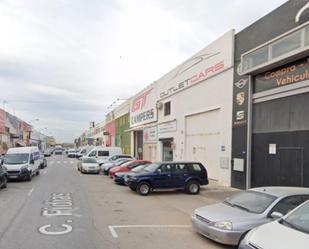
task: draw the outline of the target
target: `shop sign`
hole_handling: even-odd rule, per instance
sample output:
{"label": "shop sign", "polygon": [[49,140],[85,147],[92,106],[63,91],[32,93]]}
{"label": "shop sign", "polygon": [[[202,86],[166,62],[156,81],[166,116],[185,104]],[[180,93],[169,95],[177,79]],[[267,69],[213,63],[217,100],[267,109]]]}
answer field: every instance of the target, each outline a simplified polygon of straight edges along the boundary
{"label": "shop sign", "polygon": [[149,88],[148,88],[131,100],[130,107],[130,127],[133,127],[148,123],[153,122],[157,120],[156,98],[156,94],[153,86]]}
{"label": "shop sign", "polygon": [[155,126],[151,127],[144,128],[143,133],[144,139],[144,143],[158,142],[157,141],[157,127]]}
{"label": "shop sign", "polygon": [[158,125],[158,133],[160,133],[173,132],[177,130],[177,123],[175,119],[174,121],[163,123]]}
{"label": "shop sign", "polygon": [[160,86],[159,99],[166,98],[197,84],[203,82],[203,81],[220,73],[226,69],[233,66],[233,50],[234,32],[230,31],[212,43],[204,49],[183,63],[175,69],[158,81],[163,83],[161,88]]}
{"label": "shop sign", "polygon": [[264,73],[259,75],[255,79],[255,83],[254,92],[259,92],[275,88],[292,84],[307,80],[309,80],[309,57],[299,60],[295,62],[289,64]]}

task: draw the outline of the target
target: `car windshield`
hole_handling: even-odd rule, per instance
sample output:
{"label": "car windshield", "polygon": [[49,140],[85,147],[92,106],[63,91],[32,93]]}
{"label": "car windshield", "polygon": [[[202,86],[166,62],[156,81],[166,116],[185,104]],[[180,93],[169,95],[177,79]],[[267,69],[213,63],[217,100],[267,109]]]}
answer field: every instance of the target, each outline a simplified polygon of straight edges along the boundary
{"label": "car windshield", "polygon": [[29,158],[29,154],[25,153],[20,153],[16,154],[6,154],[4,159],[4,163],[7,164],[24,164],[28,162]]}
{"label": "car windshield", "polygon": [[133,169],[132,168],[132,172],[139,172],[143,170],[144,168],[148,166],[149,165],[142,165],[138,166]]}
{"label": "car windshield", "polygon": [[225,200],[224,203],[233,207],[241,209],[248,212],[257,213],[262,213],[275,201],[276,197],[265,193],[263,193],[252,191],[246,191],[239,193]]}
{"label": "car windshield", "polygon": [[306,202],[304,205],[292,212],[284,219],[281,222],[281,224],[286,225],[294,229],[302,232],[309,233],[309,202]]}
{"label": "car windshield", "polygon": [[155,172],[158,168],[160,165],[161,164],[154,163],[152,164],[151,164],[145,167],[144,170],[144,171],[149,172]]}
{"label": "car windshield", "polygon": [[82,162],[85,163],[97,163],[96,159],[90,158],[84,158]]}

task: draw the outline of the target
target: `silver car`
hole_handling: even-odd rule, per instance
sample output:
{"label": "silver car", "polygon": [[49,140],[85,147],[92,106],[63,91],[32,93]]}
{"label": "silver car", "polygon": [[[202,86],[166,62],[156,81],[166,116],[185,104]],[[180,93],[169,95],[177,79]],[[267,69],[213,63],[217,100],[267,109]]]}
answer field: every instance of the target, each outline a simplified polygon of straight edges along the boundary
{"label": "silver car", "polygon": [[254,188],[239,193],[225,200],[224,202],[199,208],[197,209],[192,217],[192,225],[195,230],[208,238],[220,243],[230,245],[238,245],[247,232],[256,227],[282,217],[284,215],[305,201],[309,199],[309,188],[285,187],[263,187],[259,188]]}
{"label": "silver car", "polygon": [[250,231],[244,239],[240,243],[239,249],[258,249],[262,248],[283,249],[289,249],[293,248],[302,249],[307,249],[309,241],[309,201],[308,201],[295,209],[287,215],[280,219],[266,224],[256,228]]}

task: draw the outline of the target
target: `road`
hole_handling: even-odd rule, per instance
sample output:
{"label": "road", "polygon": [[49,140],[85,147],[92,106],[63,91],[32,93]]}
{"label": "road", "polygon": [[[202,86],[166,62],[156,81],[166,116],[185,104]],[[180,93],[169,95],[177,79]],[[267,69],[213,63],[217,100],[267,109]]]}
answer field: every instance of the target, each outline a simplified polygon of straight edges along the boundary
{"label": "road", "polygon": [[219,189],[209,187],[203,188],[201,195],[196,196],[188,195],[180,191],[164,192],[156,192],[146,197],[139,196],[128,188],[114,184],[109,177],[101,175],[80,174],[76,169],[77,159],[68,159],[65,155],[61,156],[53,155],[48,161],[48,167],[40,171],[40,175],[33,177],[32,182],[9,182],[8,188],[0,191],[0,249],[28,249],[32,248],[49,249],[94,249],[105,248],[109,249],[118,248],[128,249],[145,248],[149,249],[156,248],[175,248],[179,249],[186,248],[215,248],[228,248],[213,242],[195,233],[192,229],[190,223],[190,215],[196,207],[205,205],[220,201],[224,197],[233,193],[231,192],[223,192]]}

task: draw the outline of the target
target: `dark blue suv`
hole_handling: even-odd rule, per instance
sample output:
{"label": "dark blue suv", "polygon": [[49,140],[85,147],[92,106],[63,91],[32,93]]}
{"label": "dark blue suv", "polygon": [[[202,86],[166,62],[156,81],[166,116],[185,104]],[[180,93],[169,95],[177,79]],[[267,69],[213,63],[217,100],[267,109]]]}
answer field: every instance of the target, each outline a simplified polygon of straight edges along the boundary
{"label": "dark blue suv", "polygon": [[208,179],[207,172],[205,168],[201,163],[195,162],[160,162],[151,164],[144,169],[141,173],[136,174],[127,176],[126,183],[133,191],[137,191],[141,195],[148,195],[152,190],[159,189],[184,189],[187,193],[192,194],[198,194],[200,190],[200,185],[208,185]]}

